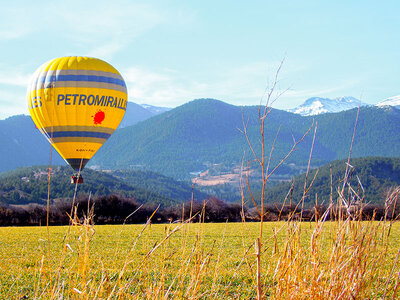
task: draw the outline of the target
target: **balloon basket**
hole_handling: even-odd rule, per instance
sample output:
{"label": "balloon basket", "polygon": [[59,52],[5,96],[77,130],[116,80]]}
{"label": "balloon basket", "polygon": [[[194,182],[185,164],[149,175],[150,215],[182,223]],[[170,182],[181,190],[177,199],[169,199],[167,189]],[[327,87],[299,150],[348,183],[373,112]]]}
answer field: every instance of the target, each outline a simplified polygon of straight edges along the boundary
{"label": "balloon basket", "polygon": [[72,176],[71,177],[71,184],[82,184],[83,182],[83,177],[80,175],[74,175]]}

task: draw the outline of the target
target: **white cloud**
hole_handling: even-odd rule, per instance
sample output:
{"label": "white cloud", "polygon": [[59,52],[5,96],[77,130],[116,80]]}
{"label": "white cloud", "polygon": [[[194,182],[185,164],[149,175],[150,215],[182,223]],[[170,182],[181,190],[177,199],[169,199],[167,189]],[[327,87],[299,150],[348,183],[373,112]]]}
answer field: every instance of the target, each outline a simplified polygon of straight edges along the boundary
{"label": "white cloud", "polygon": [[88,55],[109,58],[133,40],[149,30],[165,21],[166,17],[164,12],[157,8],[149,4],[143,3],[137,3],[130,1],[84,1],[86,2],[76,1],[75,5],[80,8],[75,10],[67,9],[71,6],[71,2],[54,5],[54,11],[58,11],[57,18],[61,28],[66,28],[67,32],[69,38],[78,44],[89,46]]}
{"label": "white cloud", "polygon": [[33,11],[28,7],[31,6],[27,3],[22,4],[17,2],[10,3],[6,5],[2,5],[0,12],[0,39],[4,41],[16,39],[23,37],[32,32],[31,20],[34,18],[29,14]]}
{"label": "white cloud", "polygon": [[[77,1],[59,4],[55,4],[54,11],[57,11],[57,18],[75,32],[79,32],[88,37],[108,35],[125,35],[129,37],[138,35],[163,21],[163,15],[160,10],[153,6],[142,2],[140,3],[132,1],[98,1]],[[78,9],[70,9],[75,6]]]}
{"label": "white cloud", "polygon": [[7,90],[4,90],[0,88],[0,119],[4,119],[5,118],[13,115],[24,114],[29,114],[29,112],[26,99],[25,98],[25,94],[17,91],[15,92],[11,92]]}
{"label": "white cloud", "polygon": [[25,72],[22,71],[18,69],[14,69],[8,68],[4,65],[0,65],[0,84],[12,86],[15,86],[22,87],[26,88],[29,82],[31,75],[29,75]]}
{"label": "white cloud", "polygon": [[59,39],[63,39],[65,44],[69,42],[84,49],[88,55],[99,53],[108,58],[115,54],[134,39],[142,35],[151,29],[170,19],[172,12],[146,2],[124,0],[104,1],[91,0],[87,1],[76,1],[35,2],[29,1],[18,1],[10,4],[0,10],[0,38],[4,40],[22,38],[31,35],[32,39],[39,35],[41,39],[54,35]]}
{"label": "white cloud", "polygon": [[3,119],[9,116],[19,114],[29,114],[28,107],[27,109],[26,92],[27,86],[30,80],[31,76],[24,72],[19,68],[12,69],[8,67],[3,64],[0,64],[0,119]]}
{"label": "white cloud", "polygon": [[132,67],[122,71],[124,78],[127,83],[129,96],[130,100],[135,102],[159,105],[174,106],[178,105],[184,102],[183,98],[187,97],[191,94],[190,89],[184,89],[180,86],[178,73],[170,70],[152,71],[134,67]]}
{"label": "white cloud", "polygon": [[113,55],[119,51],[124,47],[124,43],[120,43],[117,41],[112,41],[107,43],[106,43],[92,49],[87,53],[88,56],[93,57],[100,57],[103,59],[110,59]]}
{"label": "white cloud", "polygon": [[248,64],[232,67],[220,67],[215,75],[210,73],[205,76],[197,75],[199,76],[189,78],[184,74],[176,70],[149,70],[141,68],[132,67],[122,71],[129,90],[129,97],[131,101],[171,107],[182,104],[196,98],[214,98],[234,104],[258,104],[265,90],[265,80],[267,71],[272,65],[264,62],[256,62]]}
{"label": "white cloud", "polygon": [[8,29],[4,28],[1,30],[0,31],[0,39],[3,40],[7,40],[16,39],[21,37],[27,34],[30,30],[25,27],[23,27],[19,24],[16,26],[12,26],[8,25],[7,28]]}
{"label": "white cloud", "polygon": [[[235,105],[255,105],[259,104],[267,89],[273,82],[279,62],[257,62],[231,67],[219,67],[216,73],[209,73],[205,76],[188,77],[177,70],[152,70],[132,67],[121,71],[127,83],[129,91],[129,99],[134,102],[173,107],[197,98],[215,98]],[[334,95],[341,96],[361,81],[359,80],[345,80],[333,87],[324,86],[320,88],[300,89],[293,89],[288,81],[293,74],[305,69],[299,65],[285,70],[285,64],[278,77],[279,81],[275,89],[276,95],[283,92],[282,96],[274,103],[273,107],[286,109],[299,105],[308,98],[316,96],[329,97]]]}

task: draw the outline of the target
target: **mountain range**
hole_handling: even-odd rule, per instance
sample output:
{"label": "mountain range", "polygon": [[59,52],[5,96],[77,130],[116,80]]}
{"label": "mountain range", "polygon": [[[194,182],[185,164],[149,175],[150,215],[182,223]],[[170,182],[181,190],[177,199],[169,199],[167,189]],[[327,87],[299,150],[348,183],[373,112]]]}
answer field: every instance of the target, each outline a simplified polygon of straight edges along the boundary
{"label": "mountain range", "polygon": [[[358,99],[353,97],[339,97],[334,99],[317,97],[313,97],[308,99],[303,103],[296,107],[291,109],[287,109],[286,111],[302,115],[303,116],[310,116],[322,114],[327,113],[333,113],[347,110],[359,107],[360,106],[368,106],[369,104],[362,102]],[[393,107],[400,108],[400,95],[392,97],[390,97],[379,102],[374,106],[383,107],[389,106]]]}
{"label": "mountain range", "polygon": [[[248,136],[256,152],[260,152],[259,141],[258,105],[241,107],[232,105],[213,99],[199,99],[117,130],[92,159],[88,167],[103,169],[138,169],[149,170],[170,176],[176,179],[191,179],[191,173],[206,171],[217,164],[221,173],[227,174],[240,167],[243,160],[254,160],[243,132],[243,124],[246,124]],[[316,166],[347,157],[353,133],[357,109],[348,110],[340,112],[313,116],[304,116],[276,109],[272,109],[266,120],[266,149],[271,149],[275,136],[279,132],[272,157],[273,165],[289,151],[293,143],[293,138],[299,139],[313,123],[318,125],[313,155],[312,164]],[[35,127],[29,116],[14,116],[0,122],[0,171],[9,170],[24,166],[41,165],[48,165],[50,149],[49,143]],[[400,156],[400,147],[395,146],[400,144],[400,110],[391,107],[383,109],[375,106],[361,107],[352,154],[354,157],[377,156],[395,157]],[[303,166],[307,165],[312,141],[312,134],[309,134],[287,161],[287,165]],[[52,165],[65,165],[56,151],[52,151]]]}

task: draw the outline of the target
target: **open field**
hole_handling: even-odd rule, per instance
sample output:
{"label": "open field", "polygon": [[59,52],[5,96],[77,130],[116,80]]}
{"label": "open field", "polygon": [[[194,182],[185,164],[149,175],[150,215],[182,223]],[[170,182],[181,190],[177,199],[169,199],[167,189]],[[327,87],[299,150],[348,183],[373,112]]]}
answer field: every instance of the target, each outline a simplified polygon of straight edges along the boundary
{"label": "open field", "polygon": [[[256,282],[257,268],[254,243],[259,235],[260,223],[230,223],[214,224],[194,223],[188,224],[170,224],[102,226],[80,225],[68,227],[49,227],[49,236],[46,227],[0,227],[0,298],[59,299],[79,298],[86,299],[124,299],[128,298],[139,299],[177,298],[182,299],[229,299],[233,298],[246,299],[257,298]],[[400,242],[400,224],[373,222],[347,222],[288,223],[282,222],[264,223],[263,246],[264,252],[261,257],[261,279],[264,297],[277,298],[305,298],[308,294],[321,299],[338,298],[343,299],[386,298],[391,299],[397,290],[399,269],[397,259]]]}

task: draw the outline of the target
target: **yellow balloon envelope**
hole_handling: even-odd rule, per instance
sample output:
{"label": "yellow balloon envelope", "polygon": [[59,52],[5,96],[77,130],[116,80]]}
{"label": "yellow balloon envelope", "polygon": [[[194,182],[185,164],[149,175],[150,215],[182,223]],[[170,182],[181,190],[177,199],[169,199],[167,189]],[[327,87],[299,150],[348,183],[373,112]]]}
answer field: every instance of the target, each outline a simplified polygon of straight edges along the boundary
{"label": "yellow balloon envelope", "polygon": [[46,137],[63,158],[76,170],[82,170],[86,164],[116,129],[124,116],[127,105],[127,90],[125,82],[119,72],[109,64],[99,59],[87,57],[72,56],[53,59],[39,67],[33,76],[27,92],[28,103],[31,116],[37,127]]}

